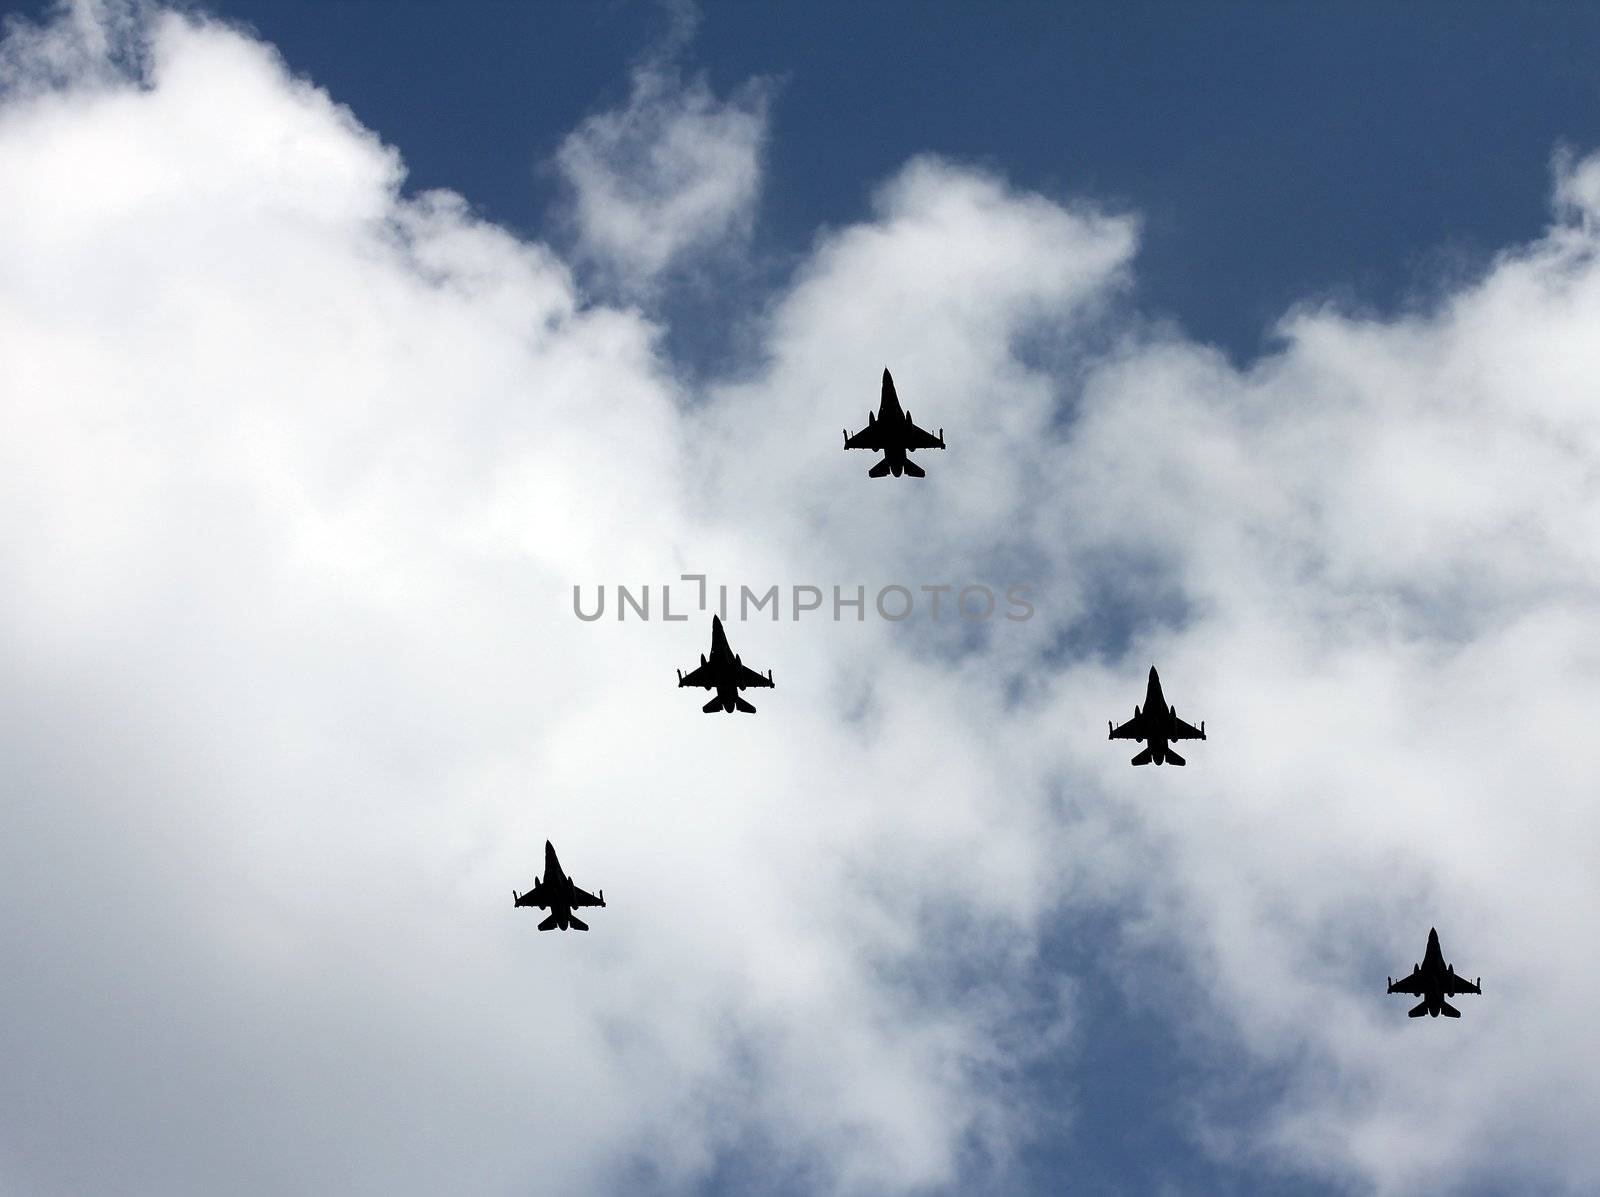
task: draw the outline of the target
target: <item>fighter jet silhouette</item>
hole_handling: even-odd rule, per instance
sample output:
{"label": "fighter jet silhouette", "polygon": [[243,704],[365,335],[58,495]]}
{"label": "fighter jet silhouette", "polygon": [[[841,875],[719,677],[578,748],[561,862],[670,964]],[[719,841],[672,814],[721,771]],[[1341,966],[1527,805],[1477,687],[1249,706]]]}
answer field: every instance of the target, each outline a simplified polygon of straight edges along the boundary
{"label": "fighter jet silhouette", "polygon": [[681,670],[677,670],[679,687],[690,686],[716,690],[715,696],[701,708],[706,714],[717,711],[754,713],[756,708],[739,696],[738,691],[745,688],[774,686],[771,670],[764,675],[742,665],[741,658],[731,651],[719,617],[712,615],[712,646],[709,660],[702,654],[699,666],[686,675]]}
{"label": "fighter jet silhouette", "polygon": [[1131,759],[1131,764],[1137,766],[1153,762],[1158,766],[1166,762],[1182,767],[1187,761],[1169,747],[1169,741],[1184,739],[1206,739],[1204,720],[1198,729],[1178,718],[1175,706],[1169,708],[1166,704],[1156,669],[1152,666],[1149,673],[1147,694],[1143,708],[1136,706],[1131,720],[1119,727],[1112,728],[1108,720],[1109,738],[1146,741],[1146,749]]}
{"label": "fighter jet silhouette", "polygon": [[573,908],[587,906],[606,907],[602,889],[597,897],[579,888],[562,871],[551,843],[547,840],[545,847],[545,873],[542,879],[536,879],[533,889],[519,896],[513,889],[515,907],[549,908],[551,912],[538,926],[538,930],[545,931],[552,929],[588,931],[589,927],[572,913]]}
{"label": "fighter jet silhouette", "polygon": [[942,427],[937,437],[916,426],[909,412],[901,409],[889,370],[884,368],[880,407],[875,417],[869,410],[868,426],[853,436],[845,430],[844,449],[861,449],[884,452],[884,458],[869,470],[869,477],[881,477],[892,473],[896,478],[904,474],[917,478],[925,477],[925,471],[907,458],[907,454],[918,449],[945,449]]}
{"label": "fighter jet silhouette", "polygon": [[1400,993],[1422,997],[1422,1001],[1408,1012],[1409,1017],[1415,1018],[1426,1014],[1437,1018],[1441,1013],[1448,1017],[1459,1018],[1461,1013],[1446,1001],[1445,997],[1462,994],[1481,994],[1480,978],[1469,982],[1455,974],[1452,965],[1447,965],[1443,958],[1436,929],[1431,928],[1423,961],[1415,965],[1412,974],[1399,982],[1388,977],[1387,993]]}

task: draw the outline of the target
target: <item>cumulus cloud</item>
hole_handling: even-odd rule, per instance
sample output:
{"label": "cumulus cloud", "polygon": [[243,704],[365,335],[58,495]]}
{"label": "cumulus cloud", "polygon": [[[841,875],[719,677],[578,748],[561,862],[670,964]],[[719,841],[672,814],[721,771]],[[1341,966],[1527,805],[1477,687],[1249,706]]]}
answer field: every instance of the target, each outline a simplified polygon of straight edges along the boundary
{"label": "cumulus cloud", "polygon": [[[1593,160],[1558,166],[1556,225],[1432,310],[1375,320],[1310,305],[1285,317],[1281,348],[1246,369],[1131,312],[1134,218],[1016,191],[995,175],[924,157],[881,186],[867,220],[827,234],[767,312],[761,366],[690,404],[650,322],[585,298],[558,254],[483,223],[448,192],[402,199],[399,156],[257,41],[202,19],[139,9],[122,37],[89,7],[5,43],[0,189],[0,334],[6,353],[0,483],[4,824],[0,840],[0,963],[7,977],[0,1181],[21,1192],[616,1191],[692,1189],[740,1158],[772,1189],[886,1193],[992,1182],[1048,1117],[1026,1109],[1028,1070],[1070,1057],[1079,1028],[1071,980],[1042,972],[1040,939],[1110,910],[1120,917],[1117,983],[1181,1034],[1195,1140],[1222,1159],[1388,1192],[1494,1184],[1582,1192],[1598,1166],[1584,1114],[1599,1097],[1583,932],[1599,907],[1587,746],[1600,503]],[[588,248],[646,280],[749,218],[764,127],[761,103],[638,78],[629,110],[591,119],[563,149]],[[685,571],[748,584],[1034,583],[1037,617],[1024,623],[749,620],[732,626],[735,648],[779,677],[756,718],[706,718],[670,678],[704,648],[704,624],[574,619],[571,586],[672,581]],[[833,437],[871,405],[885,364],[915,415],[949,440],[921,483],[872,482]],[[1186,772],[1132,768],[1097,729],[1134,702],[1152,660],[1182,712],[1213,730]],[[1486,991],[1459,1024],[1416,1024],[1382,990],[1433,926]],[[539,936],[505,892],[529,884],[548,836],[579,883],[609,894],[591,935]],[[1273,1097],[1239,1107],[1240,1082],[1266,1075]]]}
{"label": "cumulus cloud", "polygon": [[[1598,1042],[1579,1014],[1596,979],[1592,963],[1566,948],[1597,908],[1584,710],[1595,685],[1597,454],[1593,328],[1600,285],[1586,218],[1500,257],[1483,278],[1429,312],[1376,321],[1308,307],[1283,322],[1284,349],[1241,374],[1183,341],[1140,345],[1091,379],[1071,441],[1058,450],[1058,475],[1070,480],[1040,512],[1042,527],[1070,520],[1083,548],[1137,538],[1181,584],[1188,616],[1150,630],[1140,647],[1184,676],[1197,714],[1215,710],[1204,781],[1191,771],[1182,802],[1157,797],[1146,778],[1109,772],[1106,795],[1135,808],[1166,862],[1140,901],[1193,956],[1195,1029],[1221,1014],[1237,1041],[1291,1072],[1289,1097],[1265,1118],[1266,1137],[1286,1158],[1366,1178],[1382,1192],[1483,1182],[1579,1191],[1597,1166],[1581,1132],[1583,1102],[1535,1100],[1536,1090],[1587,1092]],[[1452,957],[1491,986],[1448,1040],[1408,1022],[1371,995],[1384,972],[1404,972],[1435,923]],[[1091,717],[1069,672],[1056,692],[1063,719]]]}
{"label": "cumulus cloud", "polygon": [[634,70],[627,104],[591,115],[566,137],[554,159],[566,186],[580,254],[603,268],[614,283],[630,291],[645,289],[690,254],[737,242],[748,235],[760,189],[762,160],[768,132],[769,80],[752,79],[724,99],[717,98],[704,74],[686,77],[667,52],[652,57]]}
{"label": "cumulus cloud", "polygon": [[[750,632],[739,646],[784,677],[783,702],[738,725],[705,718],[669,681],[705,644],[704,624],[583,625],[569,613],[573,583],[675,579],[685,568],[771,572],[779,563],[748,526],[705,509],[685,484],[687,421],[648,322],[583,300],[556,256],[479,222],[448,193],[402,201],[397,155],[257,42],[206,21],[154,11],[140,29],[144,75],[108,86],[104,65],[11,95],[0,118],[0,170],[28,183],[0,197],[7,365],[3,477],[8,801],[4,875],[8,1021],[4,1169],[19,1188],[47,1191],[585,1190],[629,1187],[642,1167],[663,1188],[693,1184],[728,1154],[759,1144],[777,1174],[859,1192],[953,1176],[964,1140],[1005,1135],[994,1101],[970,1079],[996,1062],[988,1031],[1010,1008],[1000,988],[913,1002],[927,875],[980,820],[983,736],[969,733],[973,764],[927,790],[937,816],[881,875],[863,876],[862,845],[890,816],[855,799],[852,780],[889,763],[817,701],[837,651],[821,626],[798,638]],[[505,897],[530,882],[548,836],[579,880],[612,896],[602,935],[541,938]],[[927,695],[951,719],[960,695],[947,684]],[[34,53],[75,32],[30,33]],[[1003,839],[976,860],[1022,851]]]}

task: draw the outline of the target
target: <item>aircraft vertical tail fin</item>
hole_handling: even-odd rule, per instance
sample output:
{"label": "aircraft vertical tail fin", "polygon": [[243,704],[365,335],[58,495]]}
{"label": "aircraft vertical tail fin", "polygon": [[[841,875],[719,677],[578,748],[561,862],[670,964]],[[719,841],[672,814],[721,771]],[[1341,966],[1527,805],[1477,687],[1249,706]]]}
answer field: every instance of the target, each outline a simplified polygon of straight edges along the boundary
{"label": "aircraft vertical tail fin", "polygon": [[1441,1011],[1446,1017],[1457,1018],[1461,1017],[1460,1011],[1446,1002],[1441,1002]]}
{"label": "aircraft vertical tail fin", "polygon": [[1139,766],[1151,763],[1152,755],[1151,749],[1147,748],[1135,756],[1131,761],[1131,765]]}
{"label": "aircraft vertical tail fin", "polygon": [[1412,1018],[1420,1017],[1427,1013],[1427,1002],[1426,999],[1408,1011],[1408,1016]]}

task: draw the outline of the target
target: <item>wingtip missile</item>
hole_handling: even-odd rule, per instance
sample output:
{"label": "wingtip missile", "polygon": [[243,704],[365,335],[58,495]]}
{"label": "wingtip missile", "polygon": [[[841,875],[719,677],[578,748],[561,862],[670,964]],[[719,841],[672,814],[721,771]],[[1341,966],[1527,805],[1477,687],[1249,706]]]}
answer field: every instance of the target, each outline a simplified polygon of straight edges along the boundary
{"label": "wingtip missile", "polygon": [[946,448],[942,427],[940,427],[938,435],[938,446],[941,450]]}

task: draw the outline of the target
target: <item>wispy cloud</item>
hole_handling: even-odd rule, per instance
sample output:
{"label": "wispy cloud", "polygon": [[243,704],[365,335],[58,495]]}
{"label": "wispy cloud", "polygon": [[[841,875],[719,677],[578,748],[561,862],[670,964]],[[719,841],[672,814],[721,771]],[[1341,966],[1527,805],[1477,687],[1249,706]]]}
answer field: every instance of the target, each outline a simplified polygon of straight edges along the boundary
{"label": "wispy cloud", "polygon": [[554,161],[568,188],[568,214],[576,229],[580,256],[603,269],[607,282],[629,294],[646,291],[688,256],[742,241],[749,234],[760,191],[772,81],[753,78],[724,98],[717,97],[704,74],[686,74],[678,61],[696,20],[693,8],[676,6],[670,40],[633,70],[630,96],[624,105],[592,114],[566,137]]}

